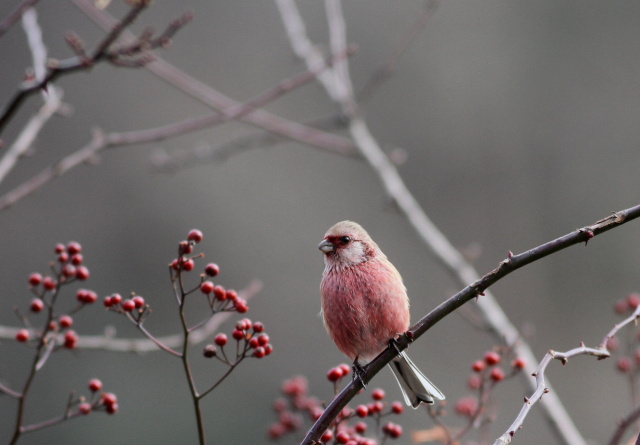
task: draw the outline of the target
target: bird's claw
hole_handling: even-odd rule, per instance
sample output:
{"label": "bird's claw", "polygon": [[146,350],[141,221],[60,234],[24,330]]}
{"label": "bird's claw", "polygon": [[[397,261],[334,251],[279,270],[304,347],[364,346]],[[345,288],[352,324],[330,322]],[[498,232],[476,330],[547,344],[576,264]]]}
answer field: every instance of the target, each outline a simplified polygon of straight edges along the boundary
{"label": "bird's claw", "polygon": [[356,356],[356,358],[353,363],[352,367],[353,375],[353,381],[359,380],[362,385],[363,388],[366,389],[366,385],[364,381],[363,376],[365,369],[358,361]]}

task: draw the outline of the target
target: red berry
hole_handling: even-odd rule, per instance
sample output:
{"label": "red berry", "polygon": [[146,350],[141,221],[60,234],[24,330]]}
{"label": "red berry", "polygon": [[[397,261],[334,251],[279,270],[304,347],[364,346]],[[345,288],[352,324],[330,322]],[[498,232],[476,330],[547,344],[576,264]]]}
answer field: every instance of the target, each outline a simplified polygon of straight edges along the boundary
{"label": "red berry", "polygon": [[226,335],[222,333],[215,335],[214,341],[217,345],[221,346],[225,346],[227,343],[228,339]]}
{"label": "red berry", "polygon": [[481,372],[485,367],[485,362],[478,360],[472,364],[471,369],[475,372]]}
{"label": "red berry", "polygon": [[143,307],[145,305],[145,301],[143,297],[139,296],[134,296],[132,299],[133,303],[134,301],[135,308],[139,309]]}
{"label": "red berry", "polygon": [[254,349],[253,356],[257,358],[263,358],[266,354],[264,348],[260,346],[258,346],[258,347]]}
{"label": "red berry", "polygon": [[618,349],[619,345],[619,341],[617,337],[613,336],[615,337],[609,337],[606,342],[606,348],[611,352],[613,352]]}
{"label": "red berry", "polygon": [[249,339],[249,347],[253,348],[254,349],[260,346],[258,339],[259,338],[253,337]]}
{"label": "red berry", "polygon": [[366,431],[367,427],[367,425],[365,422],[359,421],[361,422],[357,422],[354,426],[354,429],[357,433],[362,434]]}
{"label": "red berry", "polygon": [[85,403],[81,403],[78,407],[78,412],[83,415],[87,415],[91,413],[92,407],[90,403],[84,402]]}
{"label": "red berry", "polygon": [[59,254],[65,251],[65,247],[63,244],[59,243],[57,243],[54,248],[54,252],[57,254]]}
{"label": "red berry", "polygon": [[235,290],[227,290],[226,293],[226,298],[230,300],[234,301],[238,298],[237,293]]}
{"label": "red berry", "polygon": [[482,386],[482,381],[481,377],[475,374],[473,374],[468,378],[467,383],[468,387],[473,390],[478,389]]}
{"label": "red berry", "polygon": [[635,310],[640,304],[640,294],[636,293],[632,293],[627,296],[627,303],[629,307],[633,310]]}
{"label": "red berry", "polygon": [[31,286],[38,286],[42,281],[42,275],[38,273],[32,273],[29,277],[28,281]]}
{"label": "red berry", "polygon": [[103,405],[107,407],[113,405],[117,404],[117,398],[115,394],[111,393],[103,393],[100,400]]}
{"label": "red berry", "polygon": [[79,289],[76,294],[76,297],[78,301],[89,304],[94,303],[97,301],[97,294],[94,292],[90,290],[84,289]]}
{"label": "red berry", "polygon": [[238,298],[234,303],[235,310],[239,313],[245,313],[248,311],[248,307],[247,302]]}
{"label": "red berry", "polygon": [[192,271],[195,265],[193,260],[190,259],[185,261],[184,262],[182,265],[183,270],[186,271]]}
{"label": "red berry", "polygon": [[83,260],[83,255],[79,253],[75,253],[77,254],[72,255],[71,259],[71,263],[76,266],[82,264]]}
{"label": "red berry", "polygon": [[117,293],[113,293],[111,297],[111,305],[117,305],[121,303],[122,299],[121,295]]}
{"label": "red berry", "polygon": [[368,410],[369,408],[370,413],[380,413],[383,409],[384,406],[382,402],[381,401],[377,401],[368,405]]}
{"label": "red berry", "polygon": [[237,340],[241,340],[245,338],[245,335],[243,331],[236,329],[234,329],[232,333],[232,337]]}
{"label": "red berry", "polygon": [[251,322],[249,319],[245,318],[240,320],[236,323],[236,329],[245,331],[251,328]]}
{"label": "red berry", "polygon": [[203,235],[201,231],[196,229],[194,229],[189,232],[187,239],[196,243],[198,243],[202,241],[203,237]]}
{"label": "red berry", "polygon": [[325,431],[321,437],[321,442],[326,443],[327,443],[333,439],[333,431],[329,429]]}
{"label": "red berry", "polygon": [[68,328],[73,324],[73,320],[71,316],[67,315],[63,315],[59,318],[58,322],[61,328]]}
{"label": "red berry", "polygon": [[470,417],[474,415],[477,409],[477,400],[472,397],[463,397],[456,402],[455,407],[455,412],[459,415],[466,417]]}
{"label": "red berry", "polygon": [[63,252],[58,255],[58,262],[63,263],[67,262],[69,258],[69,257],[68,253],[64,252]]}
{"label": "red berry", "polygon": [[393,403],[392,401],[391,409],[394,414],[402,414],[404,410],[404,406],[399,402],[398,401],[394,401]]}
{"label": "red berry", "polygon": [[204,347],[203,353],[204,357],[209,358],[215,357],[217,353],[217,349],[216,349],[215,345],[209,344]]}
{"label": "red berry", "polygon": [[82,249],[81,245],[78,242],[72,241],[67,244],[66,250],[68,254],[72,255],[80,253]]}
{"label": "red berry", "polygon": [[102,382],[98,379],[91,379],[88,384],[88,386],[89,390],[93,392],[97,392],[101,390],[102,388]]}
{"label": "red berry", "polygon": [[270,338],[269,337],[266,333],[262,333],[257,337],[259,342],[260,346],[264,346],[269,343]]}
{"label": "red berry", "polygon": [[512,361],[512,365],[514,369],[520,370],[524,368],[525,366],[525,362],[523,358],[517,357]]}
{"label": "red berry", "polygon": [[51,290],[55,289],[57,284],[55,280],[54,280],[50,277],[46,276],[48,277],[44,277],[42,283],[45,290]]}
{"label": "red berry", "polygon": [[341,379],[343,375],[342,376],[342,371],[338,368],[331,368],[327,373],[327,379],[332,382],[335,382]]}
{"label": "red berry", "polygon": [[380,401],[378,400],[383,400],[385,396],[385,391],[379,388],[374,390],[373,391],[371,395],[373,399],[373,400]]}
{"label": "red berry", "polygon": [[631,361],[628,357],[624,356],[618,359],[616,363],[616,366],[619,371],[623,373],[629,372],[631,368]]}
{"label": "red berry", "polygon": [[18,330],[15,336],[16,341],[20,342],[24,342],[28,341],[30,334],[29,336],[29,331],[26,329],[21,329],[19,330]]}
{"label": "red berry", "polygon": [[106,412],[111,415],[117,413],[118,409],[119,408],[117,403],[114,403],[114,404],[106,406]]}
{"label": "red berry", "polygon": [[105,307],[109,307],[113,306],[112,297],[110,296],[108,296],[104,298],[103,303]]}
{"label": "red berry", "polygon": [[347,444],[350,438],[348,434],[346,432],[342,431],[343,432],[339,432],[336,436],[336,443],[341,444]]}
{"label": "red berry", "polygon": [[262,322],[256,321],[255,323],[254,321],[252,328],[254,332],[259,333],[263,332],[264,330],[264,326]]}
{"label": "red berry", "polygon": [[270,355],[272,353],[273,349],[272,345],[269,343],[263,346],[266,355]]}
{"label": "red berry", "polygon": [[390,422],[389,422],[383,426],[383,432],[392,438],[397,438],[401,436],[402,434],[402,428],[400,425]]}
{"label": "red berry", "polygon": [[614,305],[614,311],[618,314],[624,314],[627,310],[629,307],[626,300],[624,299],[622,300],[618,300]]}
{"label": "red berry", "polygon": [[30,310],[35,313],[41,312],[44,307],[44,304],[42,300],[38,298],[34,298],[31,303],[30,306]]}
{"label": "red berry", "polygon": [[122,309],[126,312],[130,312],[134,310],[135,308],[135,302],[132,300],[131,299],[127,299],[122,302]]}
{"label": "red berry", "polygon": [[170,267],[174,270],[176,271],[179,270],[179,263],[178,259],[174,259],[170,264]]}
{"label": "red berry", "polygon": [[213,293],[214,285],[211,281],[204,281],[200,286],[200,291],[204,294],[210,294],[212,291]]}
{"label": "red berry", "polygon": [[64,340],[64,347],[68,349],[75,349],[78,338],[77,334],[72,330],[70,330],[65,333]]}
{"label": "red berry", "polygon": [[491,370],[490,377],[494,382],[498,382],[503,380],[505,376],[504,372],[500,367],[496,367]]}
{"label": "red berry", "polygon": [[213,277],[217,276],[219,273],[219,266],[214,263],[210,263],[205,266],[205,272],[207,276]]}
{"label": "red berry", "polygon": [[89,275],[90,275],[89,270],[84,266],[78,266],[76,269],[76,278],[81,281],[88,279]]}
{"label": "red berry", "polygon": [[76,267],[70,264],[66,264],[62,269],[62,275],[67,278],[71,278],[76,275]]}
{"label": "red berry", "polygon": [[360,417],[366,417],[369,413],[367,406],[363,405],[358,405],[355,411],[357,416]]}
{"label": "red berry", "polygon": [[349,375],[351,372],[351,368],[349,365],[342,363],[344,364],[340,364],[339,367],[342,371],[343,376]]}
{"label": "red berry", "polygon": [[223,286],[217,285],[215,286],[214,287],[213,292],[214,296],[217,300],[222,301],[226,300],[227,296],[226,295],[226,291]]}
{"label": "red berry", "polygon": [[487,365],[491,366],[495,365],[500,362],[501,358],[499,354],[493,351],[489,351],[485,353],[484,357],[484,361]]}
{"label": "red berry", "polygon": [[182,254],[190,254],[193,250],[193,245],[187,241],[181,241],[179,245],[179,252]]}

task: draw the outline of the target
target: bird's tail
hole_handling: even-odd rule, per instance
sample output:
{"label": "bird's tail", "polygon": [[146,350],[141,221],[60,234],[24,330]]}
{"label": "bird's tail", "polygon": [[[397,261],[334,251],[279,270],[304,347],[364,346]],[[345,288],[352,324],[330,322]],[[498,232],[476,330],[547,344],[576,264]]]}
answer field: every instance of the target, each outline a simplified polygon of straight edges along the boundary
{"label": "bird's tail", "polygon": [[434,399],[443,400],[446,398],[441,391],[427,379],[417,367],[404,352],[400,352],[400,354],[392,361],[389,364],[399,384],[406,403],[415,409],[421,403],[434,404]]}

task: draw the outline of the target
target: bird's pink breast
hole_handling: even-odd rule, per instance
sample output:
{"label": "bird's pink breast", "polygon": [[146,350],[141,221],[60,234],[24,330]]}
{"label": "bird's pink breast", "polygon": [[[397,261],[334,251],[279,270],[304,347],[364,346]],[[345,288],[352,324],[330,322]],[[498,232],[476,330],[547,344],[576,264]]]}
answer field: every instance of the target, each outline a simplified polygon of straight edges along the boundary
{"label": "bird's pink breast", "polygon": [[409,324],[408,298],[400,277],[390,263],[373,259],[354,266],[341,268],[327,268],[321,284],[322,310],[325,325],[330,335],[340,350],[351,359],[358,357],[361,362],[368,362],[386,348],[389,340],[407,329]]}

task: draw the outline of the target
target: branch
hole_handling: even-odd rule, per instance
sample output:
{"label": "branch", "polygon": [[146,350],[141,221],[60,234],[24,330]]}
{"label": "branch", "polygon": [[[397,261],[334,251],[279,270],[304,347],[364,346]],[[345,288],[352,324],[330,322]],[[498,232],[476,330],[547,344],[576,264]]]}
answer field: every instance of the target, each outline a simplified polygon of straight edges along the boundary
{"label": "branch", "polygon": [[[591,355],[602,359],[607,358],[611,355],[607,348],[607,341],[612,337],[623,327],[631,323],[637,323],[638,318],[640,318],[640,305],[634,312],[634,313],[622,322],[616,325],[604,338],[600,344],[595,348],[586,347],[583,342],[580,347],[572,349],[566,352],[548,351],[533,374],[536,382],[536,389],[532,395],[528,398],[525,397],[524,405],[514,421],[508,428],[506,432],[495,441],[493,445],[504,445],[510,443],[517,430],[522,428],[525,419],[533,405],[540,401],[543,395],[548,393],[549,391],[545,384],[545,371],[548,365],[553,359],[560,360],[564,366],[569,358],[580,355]],[[626,428],[626,427],[618,429],[620,437]],[[632,413],[636,418],[640,412]]]}
{"label": "branch", "polygon": [[[471,264],[453,247],[449,241],[430,219],[405,184],[397,170],[385,154],[369,130],[358,109],[350,102],[341,104],[343,109],[348,112],[350,134],[354,142],[381,181],[386,192],[394,201],[432,254],[451,274],[462,286],[478,280],[479,276]],[[480,300],[477,307],[493,333],[499,340],[514,345],[514,350],[527,364],[524,371],[531,372],[530,368],[535,361],[535,356],[526,342],[522,341],[522,336],[508,318],[493,296],[487,292],[486,296]],[[586,444],[558,397],[554,393],[549,396],[544,407],[547,420],[552,426],[556,434],[566,443],[578,445]],[[281,14],[285,28],[296,27],[304,29],[303,25],[287,22],[293,20],[302,20],[298,14],[283,14],[281,9]],[[282,4],[286,4],[288,8],[297,8],[291,0],[278,0]],[[329,23],[332,32],[344,32],[334,23]],[[334,97],[332,86],[326,86],[328,96]],[[350,78],[342,79],[334,76],[335,79],[351,82]],[[292,41],[290,46],[295,47],[298,42]],[[334,22],[336,18],[328,17]]]}
{"label": "branch", "polygon": [[[420,320],[404,335],[399,338],[397,344],[398,350],[404,350],[414,341],[425,333],[439,321],[467,302],[475,298],[483,299],[487,296],[479,297],[485,290],[498,281],[513,272],[531,263],[574,245],[589,241],[592,238],[640,217],[640,205],[617,212],[590,225],[517,255],[511,255],[500,263],[498,267],[455,294],[430,312]],[[338,396],[334,398],[325,411],[308,432],[301,444],[311,445],[317,442],[321,436],[345,406],[362,388],[362,381],[354,380],[345,387]],[[367,366],[361,376],[365,384],[397,355],[396,350],[387,348]],[[601,354],[601,349],[591,349],[590,352]]]}
{"label": "branch", "polygon": [[[98,336],[80,336],[77,343],[78,349],[93,349],[117,352],[125,352],[142,353],[159,351],[157,344],[149,339],[136,339],[115,338],[115,332],[112,328],[110,331]],[[189,339],[190,344],[198,344],[210,338],[212,334],[218,330],[220,325],[230,317],[231,312],[221,312],[214,317],[208,320],[202,327],[190,332]],[[243,299],[248,300],[258,293],[262,288],[262,282],[255,280],[237,294]],[[175,348],[181,347],[183,343],[183,336],[180,334],[156,337],[157,341],[162,342],[166,347]],[[15,339],[15,335],[19,328],[0,326],[0,339]]]}
{"label": "branch", "polygon": [[[305,144],[314,147],[345,155],[353,155],[357,152],[352,142],[347,138],[322,131],[279,117],[263,110],[255,110],[254,112],[242,117],[242,121],[258,126],[270,132]],[[218,91],[187,74],[153,53],[154,60],[145,66],[149,71],[174,87],[202,103],[215,109],[228,109],[240,105],[240,103],[222,94]],[[97,10],[91,0],[73,0],[74,4],[84,13],[105,30],[110,28],[116,20],[104,11]],[[135,38],[131,32],[124,32],[121,38],[126,42],[131,41]],[[324,67],[327,63],[323,62]]]}
{"label": "branch", "polygon": [[84,57],[78,56],[49,65],[48,72],[41,79],[36,78],[33,82],[25,82],[10,101],[0,117],[0,133],[2,132],[10,120],[16,113],[23,102],[32,94],[43,89],[61,75],[81,70],[89,69],[97,62],[106,58],[108,48],[119,36],[126,27],[129,26],[148,5],[148,2],[140,2],[139,4],[131,8],[127,15],[111,29],[107,35],[98,46],[91,57]]}
{"label": "branch", "polygon": [[[309,71],[285,80],[268,90],[243,104],[236,104],[228,108],[210,115],[194,118],[181,122],[169,124],[161,127],[126,132],[105,134],[98,130],[94,131],[92,140],[79,150],[65,157],[53,165],[46,168],[30,179],[0,197],[0,211],[5,210],[20,200],[33,193],[53,179],[84,163],[94,160],[98,153],[106,149],[161,140],[217,125],[255,113],[258,107],[262,107],[285,94],[313,80],[319,72]],[[337,58],[349,56],[351,49]]]}
{"label": "branch", "polygon": [[18,4],[0,24],[0,38],[20,19],[27,10],[37,4],[39,0],[24,0]]}

